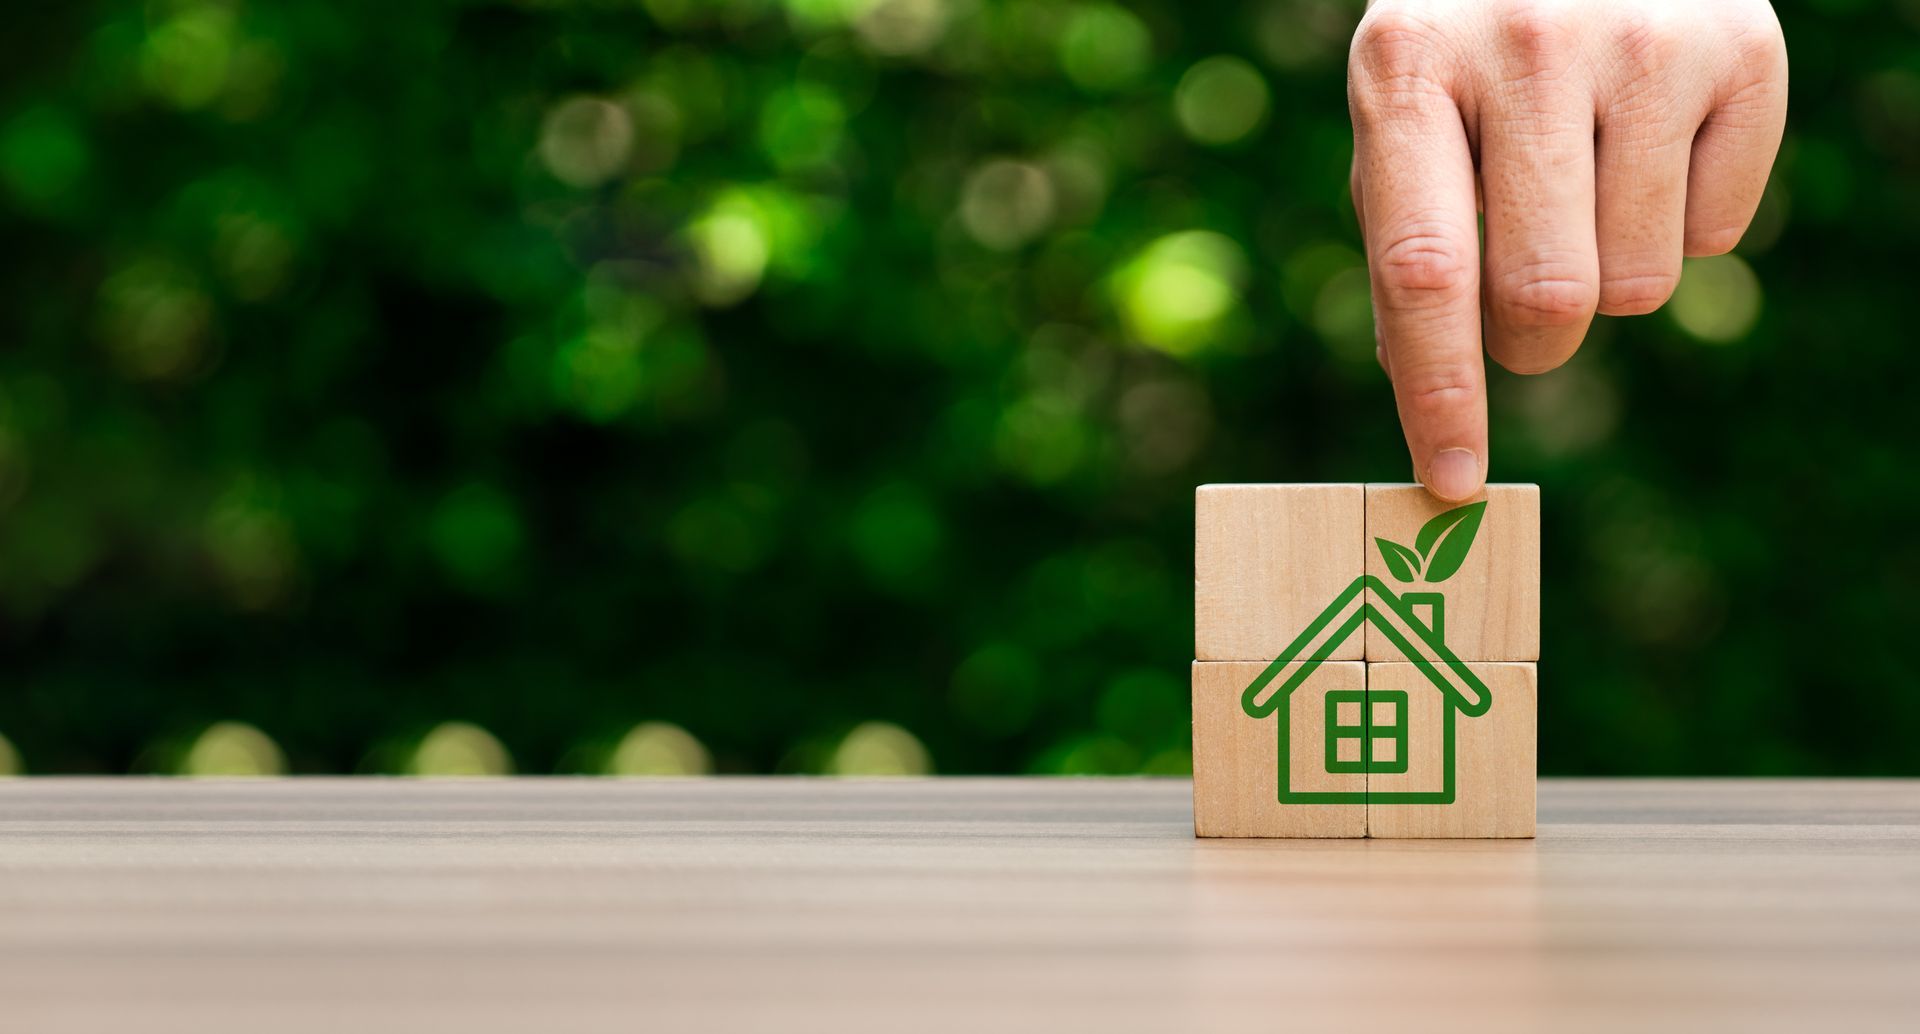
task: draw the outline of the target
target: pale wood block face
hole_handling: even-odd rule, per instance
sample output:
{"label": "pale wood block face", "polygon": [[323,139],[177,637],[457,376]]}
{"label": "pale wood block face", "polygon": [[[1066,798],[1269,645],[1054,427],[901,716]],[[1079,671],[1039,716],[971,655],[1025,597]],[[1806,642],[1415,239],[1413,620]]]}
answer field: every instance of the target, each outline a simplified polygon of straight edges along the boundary
{"label": "pale wood block face", "polygon": [[[1337,691],[1349,696],[1365,693],[1365,666],[1357,662],[1323,662],[1288,698],[1285,706],[1262,718],[1249,717],[1242,708],[1242,693],[1266,668],[1265,662],[1195,662],[1193,666],[1193,768],[1195,834],[1201,837],[1364,837],[1367,810],[1363,798],[1349,803],[1281,803],[1280,721],[1288,722],[1287,786],[1292,793],[1363,795],[1366,789],[1365,772],[1331,773],[1326,770],[1327,695]],[[1271,693],[1291,674],[1292,668],[1268,686]]]}
{"label": "pale wood block face", "polygon": [[[1470,666],[1488,689],[1493,704],[1477,718],[1453,711],[1453,803],[1387,803],[1395,795],[1444,793],[1446,786],[1446,723],[1451,708],[1446,697],[1415,664],[1370,662],[1367,666],[1368,705],[1375,711],[1406,696],[1406,772],[1386,771],[1397,766],[1376,756],[1368,774],[1367,835],[1379,838],[1525,838],[1534,836],[1537,769],[1537,669],[1534,663],[1481,662]],[[1370,713],[1369,737],[1377,744],[1384,737],[1379,713]]]}
{"label": "pale wood block face", "polygon": [[[1365,490],[1360,484],[1308,485],[1203,485],[1196,492],[1195,612],[1195,657],[1200,660],[1271,661],[1364,571]],[[1333,660],[1361,660],[1366,644],[1356,635],[1331,654]]]}
{"label": "pale wood block face", "polygon": [[[1431,622],[1434,603],[1422,594],[1444,596],[1441,639],[1464,661],[1537,661],[1539,657],[1540,561],[1540,497],[1537,485],[1491,485],[1477,498],[1461,505],[1436,501],[1419,485],[1366,485],[1365,569],[1410,602],[1423,621]],[[1441,582],[1426,581],[1444,544],[1430,544],[1427,558],[1414,553],[1408,563],[1419,562],[1423,570],[1404,580],[1383,555],[1376,539],[1384,539],[1415,552],[1421,528],[1441,513],[1482,500],[1487,504],[1463,564]],[[1376,626],[1367,626],[1364,654],[1369,661],[1392,662],[1407,660]]]}

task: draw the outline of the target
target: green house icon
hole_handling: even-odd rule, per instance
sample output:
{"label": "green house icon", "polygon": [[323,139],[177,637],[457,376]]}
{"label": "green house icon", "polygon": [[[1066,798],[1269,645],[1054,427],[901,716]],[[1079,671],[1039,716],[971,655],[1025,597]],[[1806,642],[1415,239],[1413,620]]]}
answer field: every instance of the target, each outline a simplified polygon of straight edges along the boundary
{"label": "green house icon", "polygon": [[1370,622],[1443,698],[1441,784],[1428,789],[1382,792],[1293,790],[1291,772],[1296,751],[1311,750],[1316,763],[1329,773],[1406,773],[1410,749],[1431,750],[1426,744],[1409,744],[1408,701],[1405,691],[1334,690],[1325,694],[1323,722],[1298,730],[1284,711],[1276,717],[1278,744],[1278,800],[1283,804],[1449,804],[1455,800],[1455,731],[1457,716],[1478,717],[1493,705],[1487,685],[1443,642],[1444,600],[1438,593],[1397,594],[1377,576],[1361,575],[1346,588],[1242,692],[1242,709],[1256,720],[1278,712],[1344,642]]}

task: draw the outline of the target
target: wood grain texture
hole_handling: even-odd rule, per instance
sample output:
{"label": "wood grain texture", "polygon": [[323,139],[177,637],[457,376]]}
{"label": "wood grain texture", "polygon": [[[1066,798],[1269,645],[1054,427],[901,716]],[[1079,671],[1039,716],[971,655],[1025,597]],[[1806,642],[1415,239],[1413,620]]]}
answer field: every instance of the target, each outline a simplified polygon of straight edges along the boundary
{"label": "wood grain texture", "polygon": [[[1445,595],[1444,641],[1464,661],[1538,661],[1540,653],[1540,493],[1537,485],[1490,485],[1477,499],[1488,503],[1477,537],[1461,569],[1441,583],[1406,582],[1394,577],[1374,540],[1381,538],[1412,548],[1421,527],[1430,519],[1458,505],[1436,501],[1419,485],[1367,484],[1366,489],[1366,571],[1398,591],[1439,592]],[[1369,661],[1400,661],[1406,658],[1373,626],[1366,628],[1365,655]]]}
{"label": "wood grain texture", "polygon": [[1446,784],[1443,729],[1448,708],[1443,696],[1414,664],[1367,664],[1369,704],[1383,691],[1406,694],[1408,730],[1407,771],[1400,773],[1368,772],[1367,834],[1379,838],[1522,838],[1536,835],[1537,668],[1533,663],[1476,663],[1472,667],[1491,693],[1492,707],[1477,718],[1455,713],[1454,803],[1392,804],[1375,799],[1379,793],[1440,791]]}
{"label": "wood grain texture", "polygon": [[1362,837],[1365,833],[1365,804],[1280,804],[1277,797],[1279,721],[1284,718],[1291,722],[1290,785],[1298,791],[1365,793],[1366,773],[1329,774],[1323,761],[1325,694],[1336,689],[1365,692],[1364,664],[1357,662],[1324,662],[1288,699],[1287,706],[1262,719],[1250,718],[1241,707],[1242,692],[1267,666],[1259,662],[1194,662],[1193,671],[1194,832],[1199,837]]}
{"label": "wood grain texture", "polygon": [[1920,784],[1913,781],[1542,781],[1538,841],[1195,840],[1186,779],[858,781],[727,779],[699,781],[0,780],[0,1028],[25,1032],[506,1032],[629,1029],[796,1032],[1163,1031],[1250,1029],[1522,1032],[1914,1030],[1920,998]]}
{"label": "wood grain texture", "polygon": [[[1358,484],[1219,484],[1200,486],[1196,492],[1195,605],[1195,659],[1270,661],[1363,571],[1364,487]],[[1362,660],[1365,644],[1355,636],[1331,656],[1336,660]]]}

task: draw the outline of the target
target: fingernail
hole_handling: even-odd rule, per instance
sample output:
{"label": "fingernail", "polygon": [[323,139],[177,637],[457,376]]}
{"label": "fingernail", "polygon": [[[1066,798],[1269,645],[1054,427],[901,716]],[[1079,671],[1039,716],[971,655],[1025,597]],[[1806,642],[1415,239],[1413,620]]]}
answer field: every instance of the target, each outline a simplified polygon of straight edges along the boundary
{"label": "fingernail", "polygon": [[1465,499],[1481,489],[1482,475],[1479,460],[1474,452],[1460,448],[1449,448],[1441,451],[1434,457],[1428,469],[1426,483],[1429,490],[1437,497],[1449,501]]}

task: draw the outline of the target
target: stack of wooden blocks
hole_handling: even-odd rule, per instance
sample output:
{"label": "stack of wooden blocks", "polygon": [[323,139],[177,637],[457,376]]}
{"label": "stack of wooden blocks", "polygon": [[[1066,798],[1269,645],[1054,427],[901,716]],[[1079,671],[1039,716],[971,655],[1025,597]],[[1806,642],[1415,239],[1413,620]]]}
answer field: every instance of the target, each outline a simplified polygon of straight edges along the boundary
{"label": "stack of wooden blocks", "polygon": [[1196,497],[1196,659],[1193,666],[1194,829],[1200,837],[1532,837],[1535,829],[1537,673],[1539,646],[1539,490],[1534,485],[1493,485],[1467,504],[1442,504],[1417,485],[1351,484],[1201,486]]}

